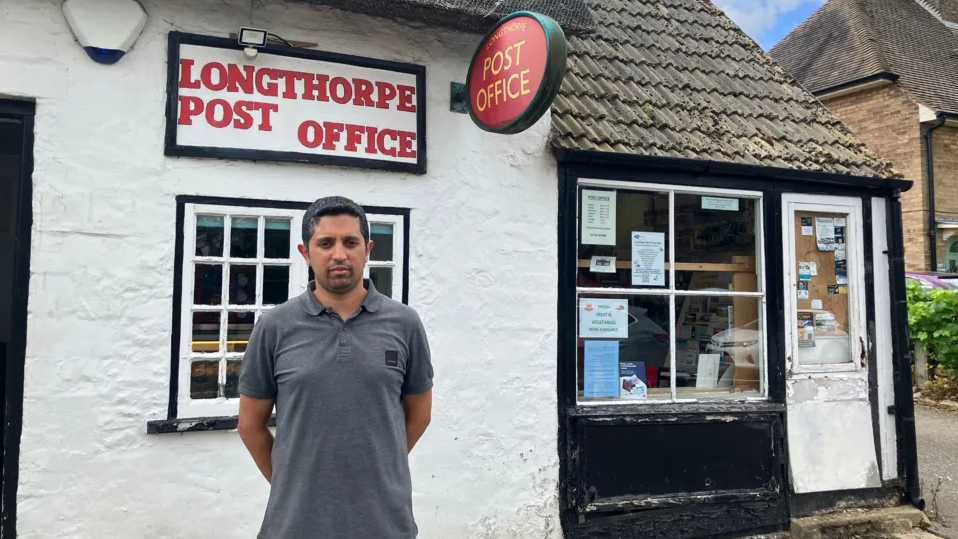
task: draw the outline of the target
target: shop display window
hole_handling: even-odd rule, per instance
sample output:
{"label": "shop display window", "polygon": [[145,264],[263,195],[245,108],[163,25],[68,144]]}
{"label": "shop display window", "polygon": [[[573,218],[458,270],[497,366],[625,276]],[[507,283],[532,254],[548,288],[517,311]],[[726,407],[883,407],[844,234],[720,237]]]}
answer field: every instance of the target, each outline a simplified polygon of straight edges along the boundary
{"label": "shop display window", "polygon": [[761,193],[651,185],[582,179],[578,190],[576,360],[578,403],[668,402],[707,399],[738,399],[765,398],[766,390],[765,286],[763,277]]}

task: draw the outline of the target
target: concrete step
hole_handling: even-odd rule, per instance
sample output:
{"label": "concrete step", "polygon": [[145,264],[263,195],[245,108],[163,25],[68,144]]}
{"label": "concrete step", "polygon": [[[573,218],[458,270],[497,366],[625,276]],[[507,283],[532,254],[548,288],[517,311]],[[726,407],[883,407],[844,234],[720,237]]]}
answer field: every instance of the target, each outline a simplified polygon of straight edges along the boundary
{"label": "concrete step", "polygon": [[852,539],[910,537],[920,537],[927,525],[928,521],[923,512],[911,506],[875,509],[871,510],[856,509],[792,519],[790,533],[790,539]]}

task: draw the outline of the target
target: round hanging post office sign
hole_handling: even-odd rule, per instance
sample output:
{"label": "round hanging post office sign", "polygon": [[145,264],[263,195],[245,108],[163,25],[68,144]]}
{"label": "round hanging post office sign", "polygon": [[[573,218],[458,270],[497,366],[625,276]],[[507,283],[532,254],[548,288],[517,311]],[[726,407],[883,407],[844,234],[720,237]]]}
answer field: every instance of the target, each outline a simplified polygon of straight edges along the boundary
{"label": "round hanging post office sign", "polygon": [[466,86],[470,116],[479,127],[487,131],[503,134],[519,133],[534,125],[549,108],[561,86],[566,66],[567,42],[564,33],[558,23],[547,16],[532,12],[521,11],[505,16],[483,40],[474,55],[470,65]]}

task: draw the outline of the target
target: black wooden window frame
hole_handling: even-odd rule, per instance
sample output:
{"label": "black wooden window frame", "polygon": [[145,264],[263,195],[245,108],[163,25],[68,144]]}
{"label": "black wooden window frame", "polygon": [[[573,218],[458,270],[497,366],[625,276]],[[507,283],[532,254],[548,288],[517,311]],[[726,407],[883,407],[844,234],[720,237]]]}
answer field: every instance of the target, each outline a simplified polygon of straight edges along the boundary
{"label": "black wooden window frame", "polygon": [[[181,318],[183,314],[182,294],[184,283],[183,271],[185,234],[193,232],[185,230],[187,204],[214,206],[248,207],[257,209],[306,210],[312,202],[206,196],[181,195],[176,197],[175,246],[170,352],[170,366],[169,393],[166,419],[147,421],[147,434],[181,433],[185,432],[235,429],[237,425],[237,416],[220,416],[183,418],[178,416],[179,386],[181,343]],[[394,276],[402,281],[402,303],[408,303],[410,254],[410,221],[411,213],[410,208],[361,205],[367,214],[394,215],[402,217],[403,237],[404,243],[401,247],[403,262],[401,275]],[[299,234],[298,230],[293,230],[292,234]]]}

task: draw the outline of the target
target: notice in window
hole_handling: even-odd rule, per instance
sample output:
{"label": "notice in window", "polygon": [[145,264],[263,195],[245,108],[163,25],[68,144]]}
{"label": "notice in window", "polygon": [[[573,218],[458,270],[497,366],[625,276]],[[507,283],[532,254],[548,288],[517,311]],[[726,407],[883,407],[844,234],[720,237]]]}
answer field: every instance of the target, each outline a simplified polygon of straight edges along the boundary
{"label": "notice in window", "polygon": [[618,396],[619,368],[619,343],[615,341],[584,341],[584,389],[585,397],[596,398],[609,398]]}
{"label": "notice in window", "polygon": [[801,230],[803,236],[813,236],[813,222],[811,217],[801,217]]}
{"label": "notice in window", "polygon": [[815,220],[817,236],[816,236],[818,249],[822,251],[835,251],[835,227],[833,218],[825,218],[817,217]]}
{"label": "notice in window", "polygon": [[707,196],[703,196],[701,200],[701,205],[702,209],[707,209],[725,211],[731,211],[735,212],[739,211],[739,200],[734,198],[726,198]]}
{"label": "notice in window", "polygon": [[582,224],[581,239],[582,244],[615,246],[616,242],[616,191],[582,190],[582,215],[581,220]]}
{"label": "notice in window", "polygon": [[622,362],[619,367],[619,397],[622,399],[647,399],[647,383],[644,362]]}
{"label": "notice in window", "polygon": [[644,232],[632,231],[632,286],[665,286],[665,273],[664,269],[665,249],[665,234],[658,232]]}
{"label": "notice in window", "polygon": [[798,343],[799,347],[815,347],[815,338],[814,317],[812,312],[798,312]]}
{"label": "notice in window", "polygon": [[590,271],[597,273],[616,273],[616,257],[602,256],[592,256],[590,264]]}
{"label": "notice in window", "polygon": [[606,338],[623,339],[628,338],[628,313],[627,300],[611,299],[580,298],[580,326],[579,337],[584,338]]}

